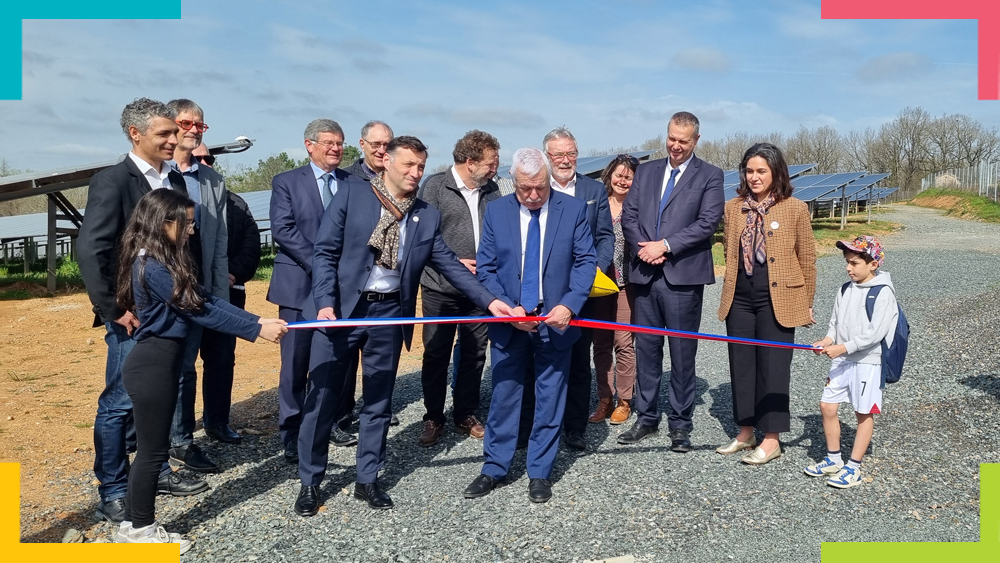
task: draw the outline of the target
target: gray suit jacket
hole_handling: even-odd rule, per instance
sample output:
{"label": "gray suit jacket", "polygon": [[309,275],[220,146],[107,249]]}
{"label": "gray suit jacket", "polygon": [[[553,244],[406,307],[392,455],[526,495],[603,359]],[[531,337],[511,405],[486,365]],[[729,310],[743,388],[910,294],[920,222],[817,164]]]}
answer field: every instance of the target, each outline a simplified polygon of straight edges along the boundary
{"label": "gray suit jacket", "polygon": [[[427,178],[417,194],[419,198],[437,209],[441,215],[440,230],[444,241],[459,259],[475,259],[477,253],[471,213],[468,206],[456,183],[451,168],[432,175]],[[420,284],[429,289],[458,297],[465,295],[453,287],[438,271],[429,267],[424,269],[420,279]],[[481,228],[487,203],[500,198],[500,189],[492,179],[487,184],[479,189],[480,193],[478,212],[479,223]]]}
{"label": "gray suit jacket", "polygon": [[201,224],[199,233],[201,242],[202,258],[201,270],[203,274],[205,290],[225,301],[229,302],[229,271],[227,254],[228,248],[228,234],[226,220],[226,192],[225,181],[219,173],[207,166],[198,166],[198,172],[201,189]]}

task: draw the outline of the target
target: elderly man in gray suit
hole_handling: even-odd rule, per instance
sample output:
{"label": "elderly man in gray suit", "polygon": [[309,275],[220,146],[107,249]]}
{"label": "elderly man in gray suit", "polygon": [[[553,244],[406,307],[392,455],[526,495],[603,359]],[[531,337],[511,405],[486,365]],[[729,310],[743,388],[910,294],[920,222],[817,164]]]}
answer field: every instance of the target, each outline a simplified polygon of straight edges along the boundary
{"label": "elderly man in gray suit", "polygon": [[[224,180],[221,175],[208,166],[200,166],[192,152],[201,145],[203,134],[209,127],[204,121],[204,111],[195,102],[185,99],[175,99],[166,104],[177,113],[176,122],[179,126],[178,141],[171,166],[183,177],[189,196],[195,203],[195,216],[196,232],[189,240],[189,245],[197,266],[199,283],[210,293],[224,300],[229,301],[228,236],[225,220],[226,190]],[[176,410],[172,427],[170,457],[174,463],[198,472],[217,472],[219,467],[192,442],[195,423],[196,377],[195,362],[201,345],[202,327],[193,327],[187,338]],[[225,437],[232,439],[230,430]]]}

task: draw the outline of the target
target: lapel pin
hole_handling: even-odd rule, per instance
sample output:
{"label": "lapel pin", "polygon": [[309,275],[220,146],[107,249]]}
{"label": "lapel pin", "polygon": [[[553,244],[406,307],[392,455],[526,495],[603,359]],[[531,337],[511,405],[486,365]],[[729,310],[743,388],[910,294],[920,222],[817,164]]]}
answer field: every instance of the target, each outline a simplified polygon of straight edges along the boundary
{"label": "lapel pin", "polygon": [[773,221],[770,226],[771,226],[772,229],[777,229],[779,228],[779,224],[777,221]]}
{"label": "lapel pin", "polygon": [[415,215],[414,215],[412,219],[414,223],[415,222],[419,222],[419,217]]}

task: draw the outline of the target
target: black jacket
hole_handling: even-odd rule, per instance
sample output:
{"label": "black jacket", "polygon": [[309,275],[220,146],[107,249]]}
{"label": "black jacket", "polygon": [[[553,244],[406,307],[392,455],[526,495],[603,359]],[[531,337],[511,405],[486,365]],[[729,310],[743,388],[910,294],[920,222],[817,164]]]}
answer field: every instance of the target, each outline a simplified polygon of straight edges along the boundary
{"label": "black jacket", "polygon": [[[257,225],[245,201],[239,196],[232,192],[227,192],[227,207],[228,253],[229,273],[235,277],[235,285],[243,285],[254,276],[259,265],[261,252],[260,233]],[[242,308],[245,303],[246,296],[245,291],[230,288],[230,301]]]}
{"label": "black jacket", "polygon": [[364,160],[362,157],[349,166],[343,169],[343,170],[360,178],[366,181],[370,181],[370,179],[362,167]]}

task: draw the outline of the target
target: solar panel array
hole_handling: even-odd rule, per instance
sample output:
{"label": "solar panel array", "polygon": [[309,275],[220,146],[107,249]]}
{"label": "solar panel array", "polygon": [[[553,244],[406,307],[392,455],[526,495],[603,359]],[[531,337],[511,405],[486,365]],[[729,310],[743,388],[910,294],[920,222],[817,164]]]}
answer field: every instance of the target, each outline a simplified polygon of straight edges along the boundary
{"label": "solar panel array", "polygon": [[[588,175],[603,171],[603,169],[617,157],[617,155],[598,155],[600,156],[580,157],[577,160],[577,173],[584,175]],[[656,151],[651,150],[629,153],[629,155],[641,160],[650,156]],[[509,170],[510,166],[498,168],[497,176],[504,178],[510,178]]]}

